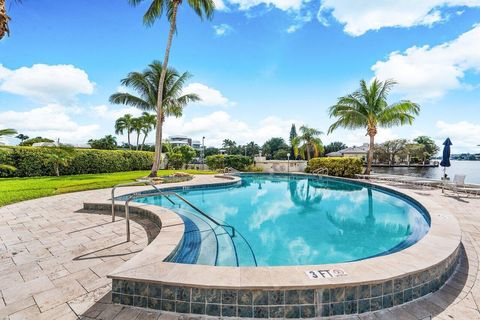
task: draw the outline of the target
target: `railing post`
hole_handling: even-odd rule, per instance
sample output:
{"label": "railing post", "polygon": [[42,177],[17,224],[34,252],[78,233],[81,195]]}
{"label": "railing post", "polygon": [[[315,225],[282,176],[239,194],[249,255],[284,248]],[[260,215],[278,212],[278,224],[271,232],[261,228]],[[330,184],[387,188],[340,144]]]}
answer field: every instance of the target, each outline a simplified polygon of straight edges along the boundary
{"label": "railing post", "polygon": [[129,212],[129,203],[130,199],[125,202],[125,210],[126,228],[126,241],[129,242],[130,242],[130,229]]}
{"label": "railing post", "polygon": [[115,187],[113,187],[111,193],[111,210],[112,222],[115,222],[115,199],[114,195]]}

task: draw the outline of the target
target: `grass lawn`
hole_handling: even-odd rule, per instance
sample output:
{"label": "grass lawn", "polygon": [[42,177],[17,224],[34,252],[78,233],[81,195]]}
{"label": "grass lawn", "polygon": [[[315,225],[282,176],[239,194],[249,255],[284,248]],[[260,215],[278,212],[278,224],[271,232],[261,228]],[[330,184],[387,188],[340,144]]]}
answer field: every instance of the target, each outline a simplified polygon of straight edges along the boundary
{"label": "grass lawn", "polygon": [[[78,191],[106,188],[111,187],[117,184],[134,181],[135,179],[147,176],[150,171],[132,171],[125,172],[98,174],[72,175],[71,176],[51,177],[15,178],[0,178],[0,206],[31,199],[59,194]],[[212,172],[189,170],[180,170],[178,171],[194,174],[211,174]],[[158,170],[158,176],[171,175],[175,170]]]}

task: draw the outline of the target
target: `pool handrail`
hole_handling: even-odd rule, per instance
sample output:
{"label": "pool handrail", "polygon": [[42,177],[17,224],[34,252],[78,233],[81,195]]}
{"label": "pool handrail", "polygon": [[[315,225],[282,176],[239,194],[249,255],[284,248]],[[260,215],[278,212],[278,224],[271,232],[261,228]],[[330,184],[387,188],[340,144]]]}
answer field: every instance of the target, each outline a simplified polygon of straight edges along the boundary
{"label": "pool handrail", "polygon": [[312,174],[321,175],[325,175],[325,173],[328,177],[329,173],[328,168],[324,167],[319,167],[321,168],[318,168],[312,171]]}
{"label": "pool handrail", "polygon": [[[157,188],[154,182],[150,180],[146,179],[142,180],[138,180],[133,182],[128,183],[124,183],[118,184],[112,187],[111,194],[111,210],[112,222],[115,222],[115,190],[120,187],[134,186],[137,185],[149,185],[153,187],[157,192],[161,192],[162,191],[158,188]],[[173,204],[176,204],[167,196],[166,198]]]}
{"label": "pool handrail", "polygon": [[184,198],[177,193],[173,192],[166,192],[158,191],[160,192],[148,193],[134,193],[129,195],[125,203],[125,216],[127,227],[126,226],[127,236],[127,242],[131,241],[130,240],[129,214],[129,204],[132,200],[143,197],[150,196],[163,196],[167,198],[172,204],[176,204],[167,196],[174,196],[181,200],[203,216],[211,221],[217,225],[226,228],[230,228],[232,232],[229,237],[235,237],[236,232],[234,227],[230,225],[220,223],[200,209]]}

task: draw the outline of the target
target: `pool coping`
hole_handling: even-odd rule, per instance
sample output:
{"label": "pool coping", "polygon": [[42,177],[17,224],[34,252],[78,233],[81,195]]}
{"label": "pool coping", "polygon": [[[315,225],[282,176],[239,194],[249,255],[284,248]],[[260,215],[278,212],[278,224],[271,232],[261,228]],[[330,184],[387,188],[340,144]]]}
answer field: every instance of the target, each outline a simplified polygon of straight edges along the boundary
{"label": "pool coping", "polygon": [[[174,212],[158,206],[135,203],[131,205],[133,212],[148,212],[158,217],[162,228],[158,236],[142,251],[107,276],[112,279],[140,281],[178,286],[231,289],[294,289],[332,287],[340,285],[359,285],[365,283],[380,282],[419,272],[440,264],[450,257],[459,247],[461,240],[461,231],[457,219],[444,208],[431,201],[421,201],[413,195],[406,195],[423,205],[430,214],[431,224],[429,232],[419,241],[413,245],[401,251],[390,254],[352,262],[316,265],[259,267],[230,267],[180,264],[162,261],[172,253],[181,241],[184,228],[182,219]],[[325,270],[344,270],[347,276],[310,279],[305,272],[318,269]],[[226,181],[222,181],[193,186],[216,185],[224,185]],[[237,183],[239,178],[234,176],[228,183]],[[102,205],[109,205],[108,201],[94,204]],[[363,184],[378,185],[361,181]],[[354,182],[359,181],[351,179],[345,179]],[[392,188],[394,193],[400,193]],[[120,206],[124,202],[118,201]],[[391,189],[382,186],[383,189]]]}

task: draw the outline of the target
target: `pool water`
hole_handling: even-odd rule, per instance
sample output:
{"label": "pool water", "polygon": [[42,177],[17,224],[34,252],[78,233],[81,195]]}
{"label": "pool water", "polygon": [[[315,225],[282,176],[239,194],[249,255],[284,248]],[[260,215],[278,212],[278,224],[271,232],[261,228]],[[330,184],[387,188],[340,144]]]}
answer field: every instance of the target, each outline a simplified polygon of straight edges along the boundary
{"label": "pool water", "polygon": [[311,265],[354,261],[391,253],[405,248],[415,243],[427,233],[429,228],[429,216],[419,205],[394,193],[364,184],[337,179],[300,175],[241,174],[241,183],[231,186],[198,188],[187,190],[174,190],[210,216],[235,228],[236,234],[233,238],[229,229],[217,226],[184,203],[171,204],[162,197],[144,197],[136,201],[165,206],[179,213],[187,224],[183,242],[169,260],[174,262],[234,266],[272,266]]}

